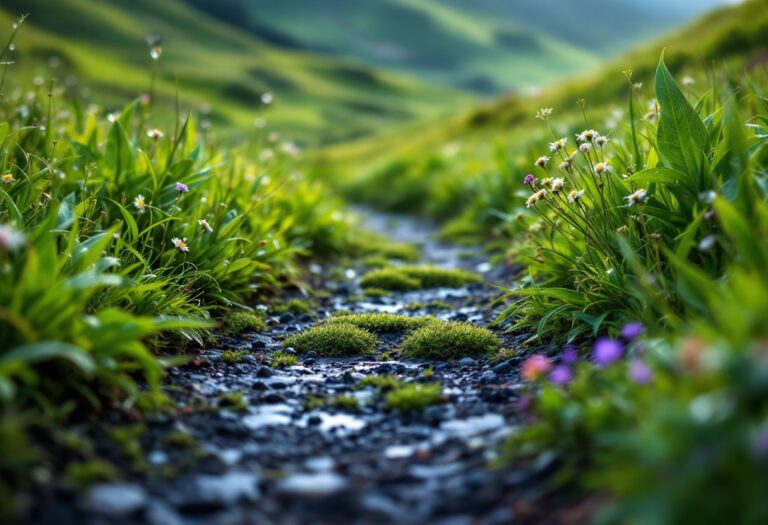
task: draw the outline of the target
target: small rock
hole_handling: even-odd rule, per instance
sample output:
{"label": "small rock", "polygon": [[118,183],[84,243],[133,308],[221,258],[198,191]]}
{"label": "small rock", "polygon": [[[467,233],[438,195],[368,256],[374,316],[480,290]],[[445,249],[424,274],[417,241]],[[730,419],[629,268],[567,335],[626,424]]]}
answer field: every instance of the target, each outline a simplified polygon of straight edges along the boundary
{"label": "small rock", "polygon": [[287,384],[283,382],[279,381],[276,381],[271,383],[272,388],[280,390],[282,389],[286,389],[287,388]]}
{"label": "small rock", "polygon": [[316,358],[317,356],[317,352],[313,350],[312,350],[308,352],[304,355],[308,358]]}
{"label": "small rock", "polygon": [[253,390],[260,391],[265,391],[269,388],[267,384],[262,381],[257,381],[253,383],[252,388]]}
{"label": "small rock", "polygon": [[274,404],[279,403],[283,403],[286,401],[285,397],[280,394],[274,393],[268,393],[261,398],[263,402]]}
{"label": "small rock", "polygon": [[308,417],[307,422],[308,425],[315,426],[320,425],[322,422],[322,418],[318,415],[315,414]]}
{"label": "small rock", "polygon": [[265,378],[272,377],[274,374],[273,370],[268,367],[264,366],[261,366],[256,372],[256,377]]}
{"label": "small rock", "polygon": [[262,340],[253,340],[251,344],[251,349],[256,350],[262,350],[267,348],[266,342]]}
{"label": "small rock", "polygon": [[131,483],[120,483],[118,484],[99,484],[91,487],[85,495],[82,504],[84,508],[92,512],[115,518],[126,517],[143,509],[147,504],[147,493],[141,486]]}
{"label": "small rock", "polygon": [[497,374],[502,375],[500,374],[505,374],[511,371],[513,367],[513,363],[509,360],[508,360],[494,366],[492,370]]}
{"label": "small rock", "polygon": [[310,322],[314,319],[313,318],[310,314],[302,314],[298,319],[299,322],[306,323]]}
{"label": "small rock", "polygon": [[346,479],[339,475],[331,472],[321,472],[308,474],[303,473],[293,474],[279,481],[277,485],[277,491],[284,495],[295,497],[320,498],[336,494],[346,489],[347,485]]}
{"label": "small rock", "polygon": [[282,324],[286,324],[291,322],[294,321],[295,317],[293,314],[287,312],[279,316],[279,322]]}
{"label": "small rock", "polygon": [[485,383],[492,383],[497,382],[498,378],[497,374],[493,371],[492,370],[488,370],[484,372],[483,372],[480,377],[480,382]]}
{"label": "small rock", "polygon": [[295,349],[291,347],[287,347],[282,351],[286,354],[291,355],[296,355],[296,353]]}
{"label": "small rock", "polygon": [[316,364],[316,359],[312,358],[308,358],[303,360],[303,364],[306,366],[311,366]]}
{"label": "small rock", "polygon": [[460,358],[457,362],[458,365],[465,366],[472,366],[476,364],[478,362],[474,359],[469,357]]}

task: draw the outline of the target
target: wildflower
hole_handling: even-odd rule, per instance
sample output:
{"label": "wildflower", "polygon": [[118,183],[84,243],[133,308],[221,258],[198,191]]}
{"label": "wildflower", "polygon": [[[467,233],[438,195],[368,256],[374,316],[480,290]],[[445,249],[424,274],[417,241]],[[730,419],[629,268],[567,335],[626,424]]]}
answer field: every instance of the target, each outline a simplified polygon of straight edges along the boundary
{"label": "wildflower", "polygon": [[177,182],[175,186],[177,192],[182,193],[188,193],[189,189],[187,185],[180,182]]}
{"label": "wildflower", "polygon": [[578,357],[578,352],[575,346],[569,344],[564,350],[560,357],[561,362],[567,365],[571,365],[575,363]]}
{"label": "wildflower", "polygon": [[620,234],[624,234],[628,232],[628,226],[626,225],[622,225],[616,229],[616,232]]}
{"label": "wildflower", "polygon": [[653,378],[653,374],[651,368],[647,364],[640,360],[636,359],[631,362],[629,368],[629,374],[630,378],[634,383],[643,385],[651,382]]}
{"label": "wildflower", "polygon": [[708,251],[712,250],[715,246],[716,242],[716,236],[710,235],[705,237],[699,242],[698,246],[699,250],[704,251]]}
{"label": "wildflower", "polygon": [[598,367],[603,367],[607,366],[621,358],[623,350],[624,349],[620,341],[604,337],[598,339],[595,343],[592,355],[593,360]]}
{"label": "wildflower", "polygon": [[266,92],[261,95],[261,102],[266,105],[272,104],[273,100],[273,94],[269,92]]}
{"label": "wildflower", "polygon": [[534,165],[541,168],[545,168],[549,162],[550,161],[550,157],[545,156],[541,156],[535,161]]}
{"label": "wildflower", "polygon": [[0,251],[4,251],[9,252],[14,251],[23,246],[25,239],[23,234],[10,225],[0,225]]}
{"label": "wildflower", "polygon": [[632,322],[627,324],[622,328],[621,335],[623,339],[627,341],[631,341],[639,337],[645,332],[645,328],[643,324],[639,322]]}
{"label": "wildflower", "polygon": [[599,132],[589,129],[591,130],[585,130],[580,133],[575,136],[579,142],[590,143],[599,136]]}
{"label": "wildflower", "polygon": [[547,177],[541,180],[542,185],[546,187],[550,187],[552,183],[553,179],[551,177]]}
{"label": "wildflower", "polygon": [[528,185],[531,186],[535,185],[536,180],[533,174],[528,174],[524,179],[524,185]]}
{"label": "wildflower", "polygon": [[605,136],[601,135],[595,138],[595,142],[598,146],[603,147],[608,143],[610,139]]}
{"label": "wildflower", "polygon": [[135,198],[133,202],[134,206],[138,209],[140,213],[144,213],[146,206],[145,197],[140,194],[135,197]]}
{"label": "wildflower", "polygon": [[526,202],[527,207],[529,208],[535,205],[541,199],[546,197],[547,193],[547,189],[543,189],[536,192],[529,197]]}
{"label": "wildflower", "polygon": [[552,108],[542,108],[538,110],[536,114],[536,118],[542,120],[546,120],[552,113]]}
{"label": "wildflower", "polygon": [[516,407],[519,412],[527,412],[531,409],[532,400],[529,395],[521,395],[516,402]]}
{"label": "wildflower", "polygon": [[579,146],[579,151],[584,154],[585,154],[590,151],[591,148],[591,144],[589,143],[584,143]]}
{"label": "wildflower", "polygon": [[563,138],[558,139],[553,142],[549,145],[550,150],[554,152],[562,149],[566,146],[567,138],[563,137]]}
{"label": "wildflower", "polygon": [[601,175],[606,172],[608,172],[611,170],[610,165],[606,162],[598,162],[594,167],[595,172],[599,175]]}
{"label": "wildflower", "polygon": [[11,173],[7,173],[1,176],[0,179],[4,185],[9,185],[16,181],[16,180]]}
{"label": "wildflower", "polygon": [[156,141],[164,137],[164,133],[159,129],[155,128],[147,130],[147,136],[153,140]]}
{"label": "wildflower", "polygon": [[522,370],[523,377],[528,381],[535,381],[551,370],[552,364],[548,358],[540,354],[535,354],[531,356],[523,363]]}
{"label": "wildflower", "polygon": [[574,203],[581,199],[585,192],[585,190],[581,189],[583,190],[573,190],[569,193],[568,198],[569,203]]}
{"label": "wildflower", "polygon": [[187,238],[180,239],[176,237],[174,237],[173,239],[172,237],[172,242],[177,249],[182,252],[188,252],[189,248],[187,244]]}
{"label": "wildflower", "polygon": [[551,182],[551,191],[556,192],[560,190],[564,187],[565,180],[562,178],[553,178]]}
{"label": "wildflower", "polygon": [[573,375],[571,370],[568,366],[562,365],[558,365],[550,372],[549,377],[550,382],[557,385],[566,385],[572,381]]}
{"label": "wildflower", "polygon": [[628,206],[632,206],[634,204],[640,204],[647,199],[648,195],[645,189],[639,189],[625,198],[628,200]]}
{"label": "wildflower", "polygon": [[152,60],[157,61],[160,57],[162,53],[162,49],[160,46],[156,46],[150,49],[150,56]]}
{"label": "wildflower", "polygon": [[213,232],[213,228],[210,225],[205,219],[200,219],[199,221],[198,219],[198,224],[201,228],[210,232]]}
{"label": "wildflower", "polygon": [[681,81],[682,85],[685,87],[691,87],[696,84],[696,83],[695,79],[690,76],[684,76]]}
{"label": "wildflower", "polygon": [[559,169],[570,172],[572,168],[572,164],[570,160],[565,160],[559,164]]}

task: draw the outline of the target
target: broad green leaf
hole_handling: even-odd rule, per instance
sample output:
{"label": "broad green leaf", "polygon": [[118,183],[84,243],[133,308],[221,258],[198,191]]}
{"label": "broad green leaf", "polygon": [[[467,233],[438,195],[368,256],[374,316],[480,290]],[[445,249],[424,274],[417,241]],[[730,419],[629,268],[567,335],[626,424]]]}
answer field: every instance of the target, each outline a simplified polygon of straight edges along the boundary
{"label": "broad green leaf", "polygon": [[129,173],[133,171],[134,167],[134,155],[130,143],[120,122],[115,122],[112,126],[109,132],[106,144],[104,157],[108,169],[111,170],[118,179],[124,173]]}
{"label": "broad green leaf", "polygon": [[95,366],[92,358],[86,351],[79,347],[71,344],[58,341],[43,341],[29,344],[16,347],[4,354],[0,361],[0,370],[16,367],[20,364],[29,365],[54,359],[64,359],[68,360],[77,366],[84,372],[89,373],[93,371]]}
{"label": "broad green leaf", "polygon": [[666,66],[662,55],[657,69],[655,83],[657,98],[661,107],[661,115],[657,135],[657,147],[662,160],[667,166],[694,176],[699,172],[703,157],[709,148],[709,138],[706,128],[698,115],[688,102],[685,96],[679,88]]}

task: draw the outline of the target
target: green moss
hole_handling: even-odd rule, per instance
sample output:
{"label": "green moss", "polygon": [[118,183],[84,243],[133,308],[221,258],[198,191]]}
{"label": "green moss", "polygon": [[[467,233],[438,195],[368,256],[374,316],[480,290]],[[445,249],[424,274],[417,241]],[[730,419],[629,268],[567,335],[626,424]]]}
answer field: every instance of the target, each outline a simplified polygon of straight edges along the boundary
{"label": "green moss", "polygon": [[318,355],[325,356],[361,355],[374,353],[378,342],[376,336],[370,332],[344,322],[316,326],[306,331],[290,337],[283,342],[285,347],[293,347],[297,352],[304,353],[315,351]]}
{"label": "green moss", "polygon": [[197,441],[195,437],[187,432],[176,431],[168,433],[165,437],[165,443],[169,446],[182,449],[189,449],[197,447]]}
{"label": "green moss", "polygon": [[380,255],[372,255],[363,259],[363,265],[369,268],[381,268],[389,266],[390,262],[387,258]]}
{"label": "green moss", "polygon": [[263,318],[256,314],[249,312],[240,311],[231,313],[223,319],[223,333],[227,335],[235,335],[251,331],[260,332],[266,330],[267,325]]}
{"label": "green moss", "polygon": [[418,310],[449,310],[453,307],[447,303],[443,301],[437,300],[433,300],[426,303],[416,302],[410,303],[404,306],[405,310],[413,311]]}
{"label": "green moss", "polygon": [[221,408],[225,408],[237,412],[242,412],[247,410],[248,404],[243,392],[234,391],[225,393],[219,396],[218,401],[218,406]]}
{"label": "green moss", "polygon": [[116,481],[118,477],[116,468],[110,463],[104,460],[98,459],[90,461],[70,463],[67,467],[65,475],[67,479],[77,487],[82,489],[99,482],[109,482]]}
{"label": "green moss", "polygon": [[277,314],[290,313],[296,315],[311,313],[313,311],[313,307],[309,303],[299,299],[292,299],[284,303],[273,306],[273,312]]}
{"label": "green moss", "polygon": [[514,358],[518,356],[518,351],[513,349],[502,349],[497,352],[493,354],[489,360],[492,363],[498,363]]}
{"label": "green moss", "polygon": [[468,356],[479,356],[488,355],[498,350],[500,343],[499,338],[487,329],[474,326],[468,323],[450,322],[443,324],[432,324],[419,329],[406,338],[402,345],[405,356],[412,358],[448,360]]}
{"label": "green moss", "polygon": [[297,360],[297,356],[290,354],[280,351],[279,351],[272,354],[270,363],[273,368],[283,368],[296,365]]}
{"label": "green moss", "polygon": [[401,384],[397,377],[390,375],[370,375],[363,378],[358,384],[358,388],[374,387],[382,391],[390,391],[398,388]]}
{"label": "green moss", "polygon": [[248,352],[247,350],[229,350],[222,352],[221,357],[222,361],[226,363],[231,364],[239,363],[241,360]]}
{"label": "green moss", "polygon": [[129,459],[138,462],[143,460],[144,456],[140,441],[146,430],[145,426],[141,423],[121,426],[115,428],[110,431],[110,436],[113,441]]}
{"label": "green moss", "polygon": [[364,296],[369,297],[385,297],[390,295],[390,291],[379,288],[365,288],[363,291]]}
{"label": "green moss", "polygon": [[414,330],[439,321],[432,317],[412,317],[388,313],[365,313],[361,314],[344,315],[331,317],[327,322],[330,324],[349,324],[376,334],[405,332]]}
{"label": "green moss", "polygon": [[164,392],[158,389],[159,390],[149,390],[141,393],[141,394],[136,401],[136,408],[145,415],[152,414],[168,413],[173,411],[175,407],[174,401]]}
{"label": "green moss", "polygon": [[455,288],[482,281],[481,277],[474,273],[458,269],[447,269],[430,266],[402,266],[374,270],[365,275],[360,282],[361,286],[365,288],[380,288],[395,291],[404,291],[442,287]]}
{"label": "green moss", "polygon": [[405,412],[417,412],[422,411],[429,406],[435,404],[441,400],[442,396],[441,391],[441,387],[439,383],[427,384],[415,383],[401,385],[389,392],[386,397],[387,406],[391,409],[396,409]]}
{"label": "green moss", "polygon": [[347,409],[354,410],[359,408],[359,404],[358,400],[355,396],[347,394],[342,394],[333,399],[332,404],[337,407]]}
{"label": "green moss", "polygon": [[304,403],[304,409],[310,410],[320,408],[326,406],[326,399],[322,397],[318,396],[309,396]]}

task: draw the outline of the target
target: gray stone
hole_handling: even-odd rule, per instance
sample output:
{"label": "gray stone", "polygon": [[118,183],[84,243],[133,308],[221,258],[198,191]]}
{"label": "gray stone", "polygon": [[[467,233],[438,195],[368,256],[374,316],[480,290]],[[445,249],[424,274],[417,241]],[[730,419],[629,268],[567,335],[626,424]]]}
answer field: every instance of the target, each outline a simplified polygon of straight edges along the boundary
{"label": "gray stone", "polygon": [[92,486],[85,495],[82,502],[84,508],[92,512],[115,518],[129,516],[143,509],[147,504],[147,495],[145,490],[139,485],[131,483],[119,483],[117,484],[100,484]]}

